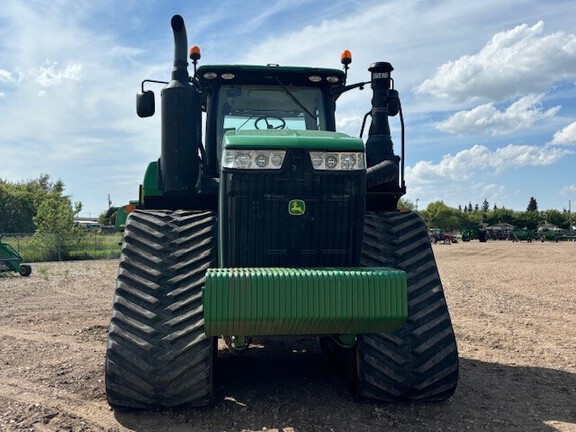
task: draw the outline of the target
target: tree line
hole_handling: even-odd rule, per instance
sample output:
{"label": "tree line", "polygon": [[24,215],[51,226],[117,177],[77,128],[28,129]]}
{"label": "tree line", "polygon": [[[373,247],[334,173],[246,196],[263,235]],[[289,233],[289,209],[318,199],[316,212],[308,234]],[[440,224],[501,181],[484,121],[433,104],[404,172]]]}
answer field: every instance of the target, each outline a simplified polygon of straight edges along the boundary
{"label": "tree line", "polygon": [[[48,247],[59,249],[72,242],[78,235],[78,228],[74,224],[74,218],[82,209],[81,202],[73,203],[68,195],[64,195],[65,184],[60,180],[52,181],[49,175],[44,174],[33,180],[13,182],[0,179],[0,233],[35,233],[36,237]],[[547,210],[539,211],[536,199],[531,197],[525,211],[515,211],[504,207],[490,206],[486,198],[481,205],[469,203],[456,208],[448,206],[442,201],[431,202],[425,210],[418,210],[410,200],[400,199],[399,208],[406,208],[417,211],[429,228],[440,228],[447,231],[459,231],[472,225],[506,223],[513,225],[520,229],[525,228],[535,230],[545,222],[552,224],[564,229],[569,229],[571,221],[570,211]]]}
{"label": "tree line", "polygon": [[[448,206],[442,201],[431,202],[424,210],[418,211],[428,228],[439,228],[449,232],[461,231],[470,227],[484,225],[489,226],[501,223],[513,225],[518,229],[538,230],[537,228],[547,223],[566,230],[570,229],[570,223],[574,224],[571,213],[565,209],[561,211],[554,209],[539,211],[536,198],[531,197],[525,211],[516,211],[503,207],[499,207],[495,205],[491,208],[489,202],[485,199],[482,205],[469,203],[463,206],[456,208]],[[400,206],[415,210],[414,204],[407,200],[401,200]]]}
{"label": "tree line", "polygon": [[41,175],[36,179],[18,182],[11,182],[0,179],[0,233],[6,234],[19,233],[34,233],[34,240],[40,247],[52,251],[56,259],[64,259],[69,248],[82,237],[80,230],[74,223],[74,218],[81,210],[83,205],[79,202],[73,204],[70,197],[64,194],[65,185],[61,180],[51,181],[50,175]]}

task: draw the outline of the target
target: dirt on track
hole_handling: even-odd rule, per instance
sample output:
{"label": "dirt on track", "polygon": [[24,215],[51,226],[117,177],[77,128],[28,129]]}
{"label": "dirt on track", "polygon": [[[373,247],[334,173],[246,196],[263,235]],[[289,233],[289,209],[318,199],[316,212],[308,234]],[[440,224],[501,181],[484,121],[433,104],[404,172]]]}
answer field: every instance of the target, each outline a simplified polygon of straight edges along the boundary
{"label": "dirt on track", "polygon": [[430,404],[385,404],[355,401],[347,386],[320,351],[316,339],[260,340],[253,348],[240,355],[230,354],[221,343],[216,366],[216,400],[213,406],[200,409],[183,409],[142,412],[112,411],[106,401],[104,391],[104,353],[118,261],[94,261],[35,264],[30,278],[7,275],[0,276],[0,431],[384,431],[576,431],[576,243],[551,243],[471,242],[433,246],[450,309],[460,354],[460,379],[456,394],[447,402]]}

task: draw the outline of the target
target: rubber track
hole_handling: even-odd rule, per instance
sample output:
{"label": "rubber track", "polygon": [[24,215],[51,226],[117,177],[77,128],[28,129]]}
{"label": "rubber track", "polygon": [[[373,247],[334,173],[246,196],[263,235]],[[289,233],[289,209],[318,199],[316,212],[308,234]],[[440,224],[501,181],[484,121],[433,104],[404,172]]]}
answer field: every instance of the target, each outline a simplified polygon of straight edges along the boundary
{"label": "rubber track", "polygon": [[204,285],[206,268],[215,266],[215,216],[213,212],[173,211],[133,211],[128,218],[124,235],[106,354],[106,392],[109,403],[114,407],[139,408],[171,407],[180,405],[201,406],[209,404],[212,396],[213,340],[205,336],[201,289]]}
{"label": "rubber track", "polygon": [[436,263],[425,226],[417,214],[410,212],[392,212],[388,213],[367,213],[365,220],[362,266],[388,266],[405,270],[408,276],[408,319],[400,330],[391,334],[371,334],[359,335],[357,346],[357,396],[386,401],[434,401],[445,400],[454,393],[458,378],[458,355],[455,338]]}

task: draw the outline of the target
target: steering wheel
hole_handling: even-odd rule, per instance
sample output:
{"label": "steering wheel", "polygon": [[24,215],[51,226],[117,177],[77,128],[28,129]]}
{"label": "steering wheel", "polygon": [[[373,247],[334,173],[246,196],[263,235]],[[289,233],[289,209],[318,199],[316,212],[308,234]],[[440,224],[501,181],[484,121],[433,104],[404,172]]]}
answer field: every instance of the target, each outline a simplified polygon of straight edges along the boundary
{"label": "steering wheel", "polygon": [[[258,126],[260,122],[264,121],[266,125],[266,129],[285,129],[286,125],[286,124],[285,120],[279,117],[273,116],[261,116],[256,119],[254,124],[256,129],[263,129]],[[268,122],[269,119],[272,119],[277,120],[281,122],[281,124],[277,126],[274,126]]]}

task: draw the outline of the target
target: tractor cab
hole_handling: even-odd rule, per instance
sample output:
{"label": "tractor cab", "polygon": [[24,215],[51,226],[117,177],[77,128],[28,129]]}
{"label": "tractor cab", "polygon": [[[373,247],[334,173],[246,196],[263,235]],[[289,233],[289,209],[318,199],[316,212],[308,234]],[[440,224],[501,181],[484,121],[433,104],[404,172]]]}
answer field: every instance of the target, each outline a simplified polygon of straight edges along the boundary
{"label": "tractor cab", "polygon": [[267,131],[255,133],[260,136],[282,135],[282,130],[303,131],[335,131],[334,96],[336,89],[344,85],[345,78],[342,70],[298,67],[283,67],[275,65],[260,66],[238,65],[218,65],[214,66],[201,66],[194,77],[202,92],[202,105],[207,115],[205,145],[207,160],[207,171],[214,176],[219,176],[223,141],[226,133],[246,134],[245,131]]}

